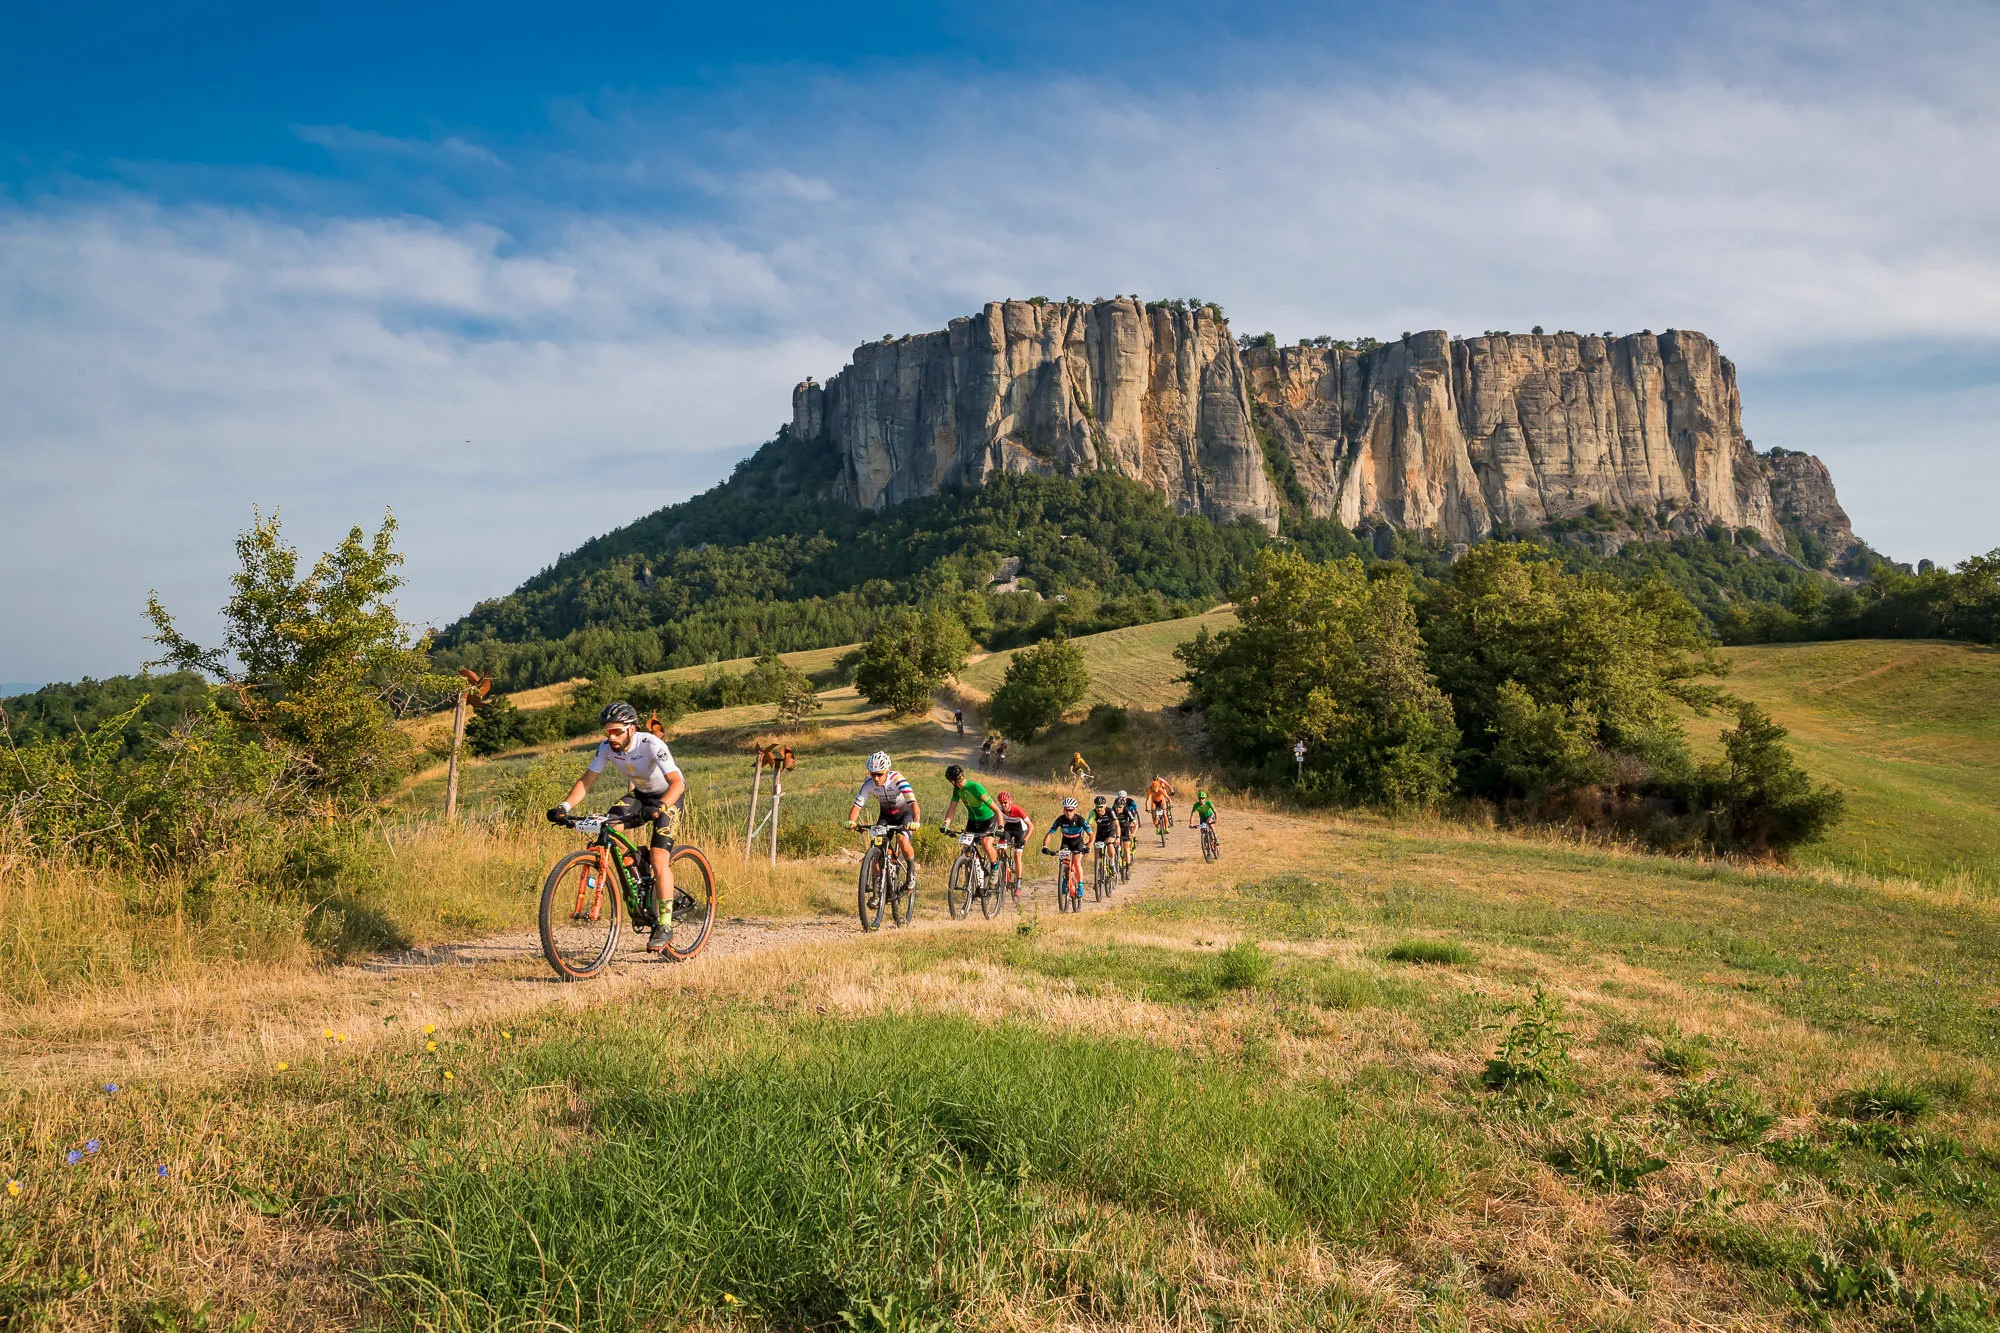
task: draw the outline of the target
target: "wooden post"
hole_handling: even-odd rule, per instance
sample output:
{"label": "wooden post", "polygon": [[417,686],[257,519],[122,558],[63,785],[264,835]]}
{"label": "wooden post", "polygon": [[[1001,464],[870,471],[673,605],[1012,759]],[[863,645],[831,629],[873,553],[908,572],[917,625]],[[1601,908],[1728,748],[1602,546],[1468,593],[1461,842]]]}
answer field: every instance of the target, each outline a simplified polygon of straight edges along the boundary
{"label": "wooden post", "polygon": [[782,795],[782,780],[783,768],[782,761],[774,762],[774,787],[772,799],[770,841],[770,862],[775,867],[777,860],[779,811]]}
{"label": "wooden post", "polygon": [[467,693],[462,690],[457,697],[454,710],[452,746],[449,761],[444,815],[447,821],[454,819],[458,793],[459,757],[467,721]]}
{"label": "wooden post", "polygon": [[761,747],[756,754],[753,787],[746,822],[745,857],[750,856],[755,827],[756,813],[761,790],[761,778],[764,756]]}

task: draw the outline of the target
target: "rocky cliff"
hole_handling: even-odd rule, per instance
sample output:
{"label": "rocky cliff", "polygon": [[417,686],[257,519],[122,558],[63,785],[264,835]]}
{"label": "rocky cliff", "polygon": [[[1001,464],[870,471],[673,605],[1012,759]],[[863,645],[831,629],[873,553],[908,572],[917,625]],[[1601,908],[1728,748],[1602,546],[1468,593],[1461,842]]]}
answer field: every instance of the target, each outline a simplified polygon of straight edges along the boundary
{"label": "rocky cliff", "polygon": [[1116,471],[1155,487],[1180,509],[1222,520],[1244,516],[1275,527],[1284,459],[1299,482],[1291,502],[1357,530],[1391,527],[1469,543],[1504,525],[1531,529],[1566,518],[1610,513],[1635,536],[1699,530],[1716,521],[1783,545],[1785,524],[1805,524],[1839,553],[1854,541],[1822,466],[1806,454],[1757,455],[1742,432],[1734,368],[1708,337],[1684,330],[1611,337],[1565,333],[1452,339],[1438,330],[1363,350],[1330,346],[1238,347],[1218,312],[1118,300],[1091,303],[997,302],[939,332],[868,344],[824,387],[807,381],[794,392],[794,436],[825,443],[840,460],[836,494],[870,508],[981,480],[994,471]]}

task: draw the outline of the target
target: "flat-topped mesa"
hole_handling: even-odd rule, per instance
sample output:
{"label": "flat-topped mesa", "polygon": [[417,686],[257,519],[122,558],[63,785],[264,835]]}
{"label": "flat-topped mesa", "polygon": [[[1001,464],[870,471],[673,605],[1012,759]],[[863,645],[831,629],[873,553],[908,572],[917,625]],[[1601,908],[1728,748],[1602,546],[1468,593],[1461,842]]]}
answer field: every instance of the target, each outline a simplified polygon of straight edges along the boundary
{"label": "flat-topped mesa", "polygon": [[1504,526],[1525,529],[1601,511],[1641,537],[1698,531],[1712,523],[1753,530],[1783,550],[1785,523],[1815,531],[1837,557],[1854,541],[1822,465],[1805,454],[1757,455],[1742,432],[1734,367],[1703,334],[1674,330],[1615,338],[1568,333],[1454,338],[1434,330],[1364,350],[1325,346],[1238,346],[1214,307],[1183,309],[1122,299],[1088,304],[1004,301],[934,333],[864,345],[824,389],[807,381],[794,392],[794,436],[828,443],[842,460],[836,494],[872,508],[982,479],[996,471],[1075,473],[1108,469],[1151,485],[1183,512],[1276,525],[1280,503],[1274,468],[1288,457],[1299,484],[1293,502],[1356,530],[1390,527],[1471,543]]}
{"label": "flat-topped mesa", "polygon": [[945,331],[865,344],[823,388],[807,382],[795,390],[793,432],[799,439],[825,439],[843,460],[836,494],[866,507],[880,507],[956,485],[974,485],[996,471],[1073,474],[1106,469],[1141,481],[1164,494],[1178,509],[1224,521],[1245,515],[1274,528],[1280,510],[1253,430],[1241,359],[1226,325],[1211,308],[1173,309],[1124,299],[1089,304],[1019,301],[989,303],[978,315],[953,320]]}

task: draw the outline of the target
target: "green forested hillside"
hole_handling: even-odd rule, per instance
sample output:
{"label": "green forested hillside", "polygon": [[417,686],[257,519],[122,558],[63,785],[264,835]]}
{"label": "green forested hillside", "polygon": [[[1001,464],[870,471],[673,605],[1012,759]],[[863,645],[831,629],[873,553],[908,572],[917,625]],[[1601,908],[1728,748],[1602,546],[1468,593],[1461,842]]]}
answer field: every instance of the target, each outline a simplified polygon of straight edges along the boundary
{"label": "green forested hillside", "polygon": [[[1222,526],[1175,512],[1148,487],[1106,473],[1072,479],[1017,475],[871,512],[822,497],[833,480],[830,458],[780,432],[719,487],[588,542],[505,596],[482,603],[439,636],[443,661],[491,670],[508,690],[608,672],[635,674],[775,651],[795,651],[853,642],[867,636],[886,607],[950,605],[988,648],[1014,647],[1060,629],[1074,636],[1196,613],[1223,599],[1255,551],[1277,539],[1317,558],[1381,555],[1335,522],[1288,515],[1277,538],[1246,520]],[[1557,538],[1555,548],[1570,565],[1630,581],[1657,573],[1681,588],[1712,622],[1740,604],[1779,604],[1802,582],[1822,577],[1718,534],[1629,547],[1614,557],[1597,556]],[[1425,574],[1442,567],[1443,552],[1405,535],[1387,554]],[[1006,557],[1018,557],[1022,592],[998,596],[984,591]]]}

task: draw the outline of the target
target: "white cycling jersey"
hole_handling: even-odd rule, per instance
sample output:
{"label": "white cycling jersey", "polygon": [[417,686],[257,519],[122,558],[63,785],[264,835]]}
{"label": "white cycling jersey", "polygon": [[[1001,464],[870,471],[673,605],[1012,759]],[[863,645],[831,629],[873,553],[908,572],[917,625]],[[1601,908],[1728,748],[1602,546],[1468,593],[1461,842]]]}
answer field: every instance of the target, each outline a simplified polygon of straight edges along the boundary
{"label": "white cycling jersey", "polygon": [[646,794],[657,795],[667,790],[671,775],[680,771],[666,743],[648,731],[635,734],[626,750],[622,752],[615,749],[608,740],[601,742],[588,768],[591,773],[603,772],[608,763],[624,774],[636,789]]}
{"label": "white cycling jersey", "polygon": [[891,771],[878,778],[872,775],[861,786],[856,796],[854,804],[858,808],[871,799],[878,801],[881,810],[885,813],[897,812],[915,799],[913,787],[899,772]]}

